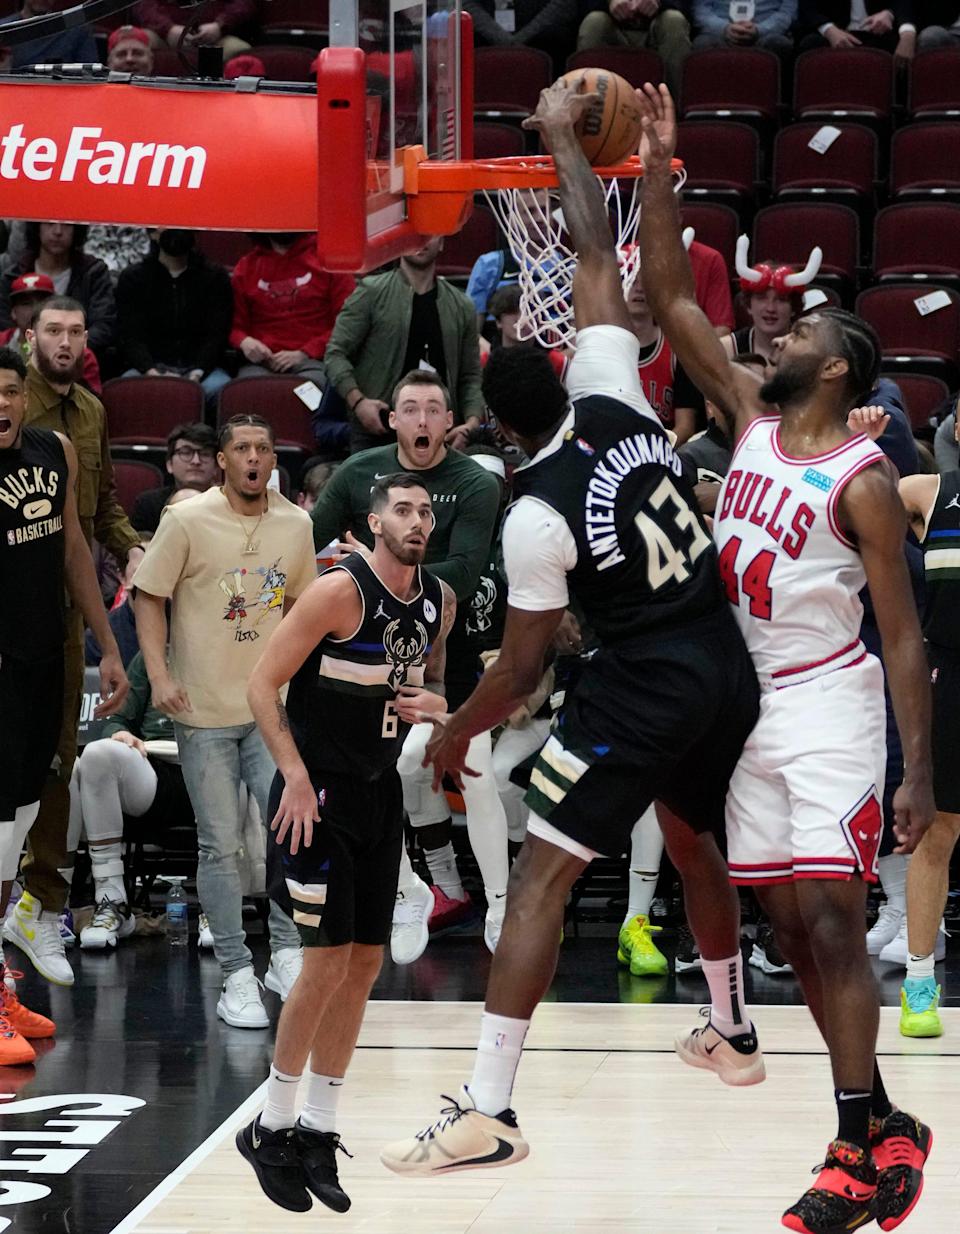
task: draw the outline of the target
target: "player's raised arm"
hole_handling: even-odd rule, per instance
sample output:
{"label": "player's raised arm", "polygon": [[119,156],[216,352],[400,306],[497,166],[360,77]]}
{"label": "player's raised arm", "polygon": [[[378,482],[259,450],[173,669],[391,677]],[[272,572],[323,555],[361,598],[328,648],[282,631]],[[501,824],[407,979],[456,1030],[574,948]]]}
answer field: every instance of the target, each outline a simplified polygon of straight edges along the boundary
{"label": "player's raised arm", "polygon": [[611,324],[632,330],[623,294],[616,250],[600,185],[583,151],[574,129],[582,114],[598,97],[592,93],[580,93],[575,85],[561,79],[542,91],[536,113],[524,122],[524,127],[539,131],[554,159],[560,187],[560,196],[565,224],[578,259],[573,284],[575,320],[578,331],[594,325]]}
{"label": "player's raised arm", "polygon": [[648,84],[636,92],[642,113],[643,132],[639,154],[644,168],[640,230],[641,258],[647,299],[675,354],[700,391],[731,420],[737,437],[750,420],[769,411],[758,399],[759,384],[752,373],[731,363],[710,322],[696,301],[694,279],[683,243],[671,169],[676,144],[677,130],[673,101],[666,86],[655,87]]}

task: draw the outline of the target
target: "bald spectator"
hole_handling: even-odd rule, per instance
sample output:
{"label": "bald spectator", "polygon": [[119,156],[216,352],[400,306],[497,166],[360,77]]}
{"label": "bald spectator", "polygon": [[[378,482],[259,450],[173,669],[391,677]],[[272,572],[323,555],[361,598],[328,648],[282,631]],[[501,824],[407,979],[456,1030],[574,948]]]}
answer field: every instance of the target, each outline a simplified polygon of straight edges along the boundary
{"label": "bald spectator", "polygon": [[108,50],[107,65],[113,71],[129,73],[139,76],[151,76],[154,70],[154,57],[148,32],[140,26],[124,25],[113,31],[109,36],[107,46]]}

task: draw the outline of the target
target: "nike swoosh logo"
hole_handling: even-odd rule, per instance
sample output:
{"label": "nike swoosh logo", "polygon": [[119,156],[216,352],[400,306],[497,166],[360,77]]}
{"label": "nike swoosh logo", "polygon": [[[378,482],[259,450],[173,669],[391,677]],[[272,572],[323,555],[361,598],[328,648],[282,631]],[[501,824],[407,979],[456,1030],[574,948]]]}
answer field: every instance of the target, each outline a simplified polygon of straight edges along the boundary
{"label": "nike swoosh logo", "polygon": [[723,1043],[719,1041],[712,1046],[705,1046],[705,1052],[710,1055]]}
{"label": "nike swoosh logo", "polygon": [[462,1160],[440,1167],[438,1172],[450,1169],[463,1168],[472,1165],[491,1165],[508,1160],[515,1154],[512,1144],[496,1136],[498,1146],[491,1154]]}
{"label": "nike swoosh logo", "polygon": [[256,1125],[255,1123],[251,1133],[252,1145],[254,1150],[258,1150],[262,1144],[256,1130]]}
{"label": "nike swoosh logo", "polygon": [[46,499],[41,499],[26,504],[23,508],[23,514],[25,519],[31,520],[36,519],[49,514],[52,510],[52,505],[50,501]]}

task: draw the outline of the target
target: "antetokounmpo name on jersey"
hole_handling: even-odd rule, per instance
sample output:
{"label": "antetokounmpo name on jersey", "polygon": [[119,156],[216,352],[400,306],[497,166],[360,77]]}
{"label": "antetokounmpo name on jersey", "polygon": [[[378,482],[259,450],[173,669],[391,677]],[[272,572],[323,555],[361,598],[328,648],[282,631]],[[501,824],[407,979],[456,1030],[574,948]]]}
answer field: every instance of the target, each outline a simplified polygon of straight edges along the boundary
{"label": "antetokounmpo name on jersey", "polygon": [[657,464],[670,469],[678,476],[682,475],[682,465],[667,437],[658,434],[649,436],[638,433],[607,449],[602,458],[595,463],[593,474],[587,486],[585,502],[585,532],[593,558],[603,558],[597,564],[597,570],[601,571],[626,560],[617,537],[615,519],[615,505],[620,485],[627,476],[640,467]]}
{"label": "antetokounmpo name on jersey", "polygon": [[789,502],[793,492],[789,486],[775,485],[773,478],[750,471],[737,469],[730,472],[718,517],[719,522],[729,518],[749,522],[766,530],[769,536],[793,559],[798,559],[816,519],[816,513],[804,502]]}

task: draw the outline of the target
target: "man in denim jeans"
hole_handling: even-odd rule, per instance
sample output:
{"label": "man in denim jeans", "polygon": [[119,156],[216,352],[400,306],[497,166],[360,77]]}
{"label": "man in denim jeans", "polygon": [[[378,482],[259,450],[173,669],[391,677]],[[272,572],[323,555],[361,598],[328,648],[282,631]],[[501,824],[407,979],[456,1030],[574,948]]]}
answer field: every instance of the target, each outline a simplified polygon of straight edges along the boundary
{"label": "man in denim jeans", "polygon": [[[246,682],[284,611],[316,576],[310,516],[266,486],[276,462],[272,428],[259,416],[237,416],[220,430],[218,462],[224,473],[224,484],[165,510],[149,553],[135,576],[137,625],[155,706],[173,718],[185,783],[197,818],[199,853],[197,887],[225,979],[216,1014],[233,1027],[260,1028],[268,1025],[243,928],[241,882],[237,858],[242,847],[245,810],[241,812],[240,787],[244,783],[266,821],[268,796],[275,769],[245,701]],[[299,972],[303,956],[295,923],[273,902],[269,920],[272,957],[265,981],[285,999]],[[167,600],[170,604],[169,666],[165,652]]]}

